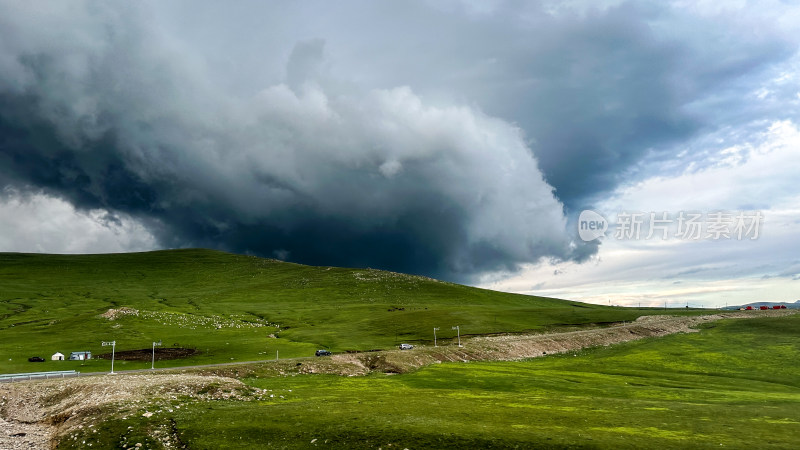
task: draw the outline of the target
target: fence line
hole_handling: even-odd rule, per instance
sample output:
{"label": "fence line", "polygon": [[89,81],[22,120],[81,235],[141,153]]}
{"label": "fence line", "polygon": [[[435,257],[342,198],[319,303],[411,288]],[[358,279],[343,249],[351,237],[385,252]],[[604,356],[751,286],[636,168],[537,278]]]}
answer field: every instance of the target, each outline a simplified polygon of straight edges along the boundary
{"label": "fence line", "polygon": [[0,374],[0,382],[8,382],[25,381],[41,379],[63,378],[79,376],[80,372],[73,370],[68,370],[64,371],[36,372],[28,373]]}

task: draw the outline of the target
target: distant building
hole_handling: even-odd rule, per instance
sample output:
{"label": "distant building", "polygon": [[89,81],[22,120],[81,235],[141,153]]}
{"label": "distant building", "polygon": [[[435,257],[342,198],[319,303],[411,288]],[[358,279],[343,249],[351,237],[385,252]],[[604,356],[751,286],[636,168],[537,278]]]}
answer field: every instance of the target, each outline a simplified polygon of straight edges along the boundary
{"label": "distant building", "polygon": [[81,351],[77,352],[71,352],[69,359],[70,360],[86,360],[91,359],[91,352],[87,351]]}
{"label": "distant building", "polygon": [[51,357],[51,360],[56,361],[63,361],[65,357],[65,355],[59,352],[55,352]]}

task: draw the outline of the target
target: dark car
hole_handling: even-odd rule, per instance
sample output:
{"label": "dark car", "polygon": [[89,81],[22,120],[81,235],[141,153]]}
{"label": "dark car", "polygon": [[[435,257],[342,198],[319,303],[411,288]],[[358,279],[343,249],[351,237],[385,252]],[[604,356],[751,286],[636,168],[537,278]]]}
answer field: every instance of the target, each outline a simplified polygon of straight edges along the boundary
{"label": "dark car", "polygon": [[317,350],[315,353],[316,356],[330,356],[331,354],[331,352],[327,350]]}
{"label": "dark car", "polygon": [[37,356],[33,356],[35,357],[31,357],[27,360],[30,362],[45,362],[45,359],[41,357]]}

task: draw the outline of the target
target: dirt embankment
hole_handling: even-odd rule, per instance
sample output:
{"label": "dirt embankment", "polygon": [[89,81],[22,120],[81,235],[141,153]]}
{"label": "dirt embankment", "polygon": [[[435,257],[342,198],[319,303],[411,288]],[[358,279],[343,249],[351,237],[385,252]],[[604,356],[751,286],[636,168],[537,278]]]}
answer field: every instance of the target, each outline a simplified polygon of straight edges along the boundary
{"label": "dirt embankment", "polygon": [[[96,418],[108,415],[143,414],[148,418],[146,409],[161,403],[226,399],[249,400],[265,398],[265,391],[247,386],[240,381],[232,378],[184,374],[118,374],[111,375],[17,383],[0,385],[0,449],[41,449],[53,447],[58,439],[74,430],[91,429]],[[164,433],[160,438],[164,444],[174,441],[174,437]]]}
{"label": "dirt embankment", "polygon": [[795,314],[798,310],[769,310],[771,311],[727,312],[709,315],[689,317],[681,316],[643,316],[633,322],[621,323],[613,326],[568,332],[521,335],[517,334],[472,337],[467,339],[462,338],[462,348],[454,344],[437,346],[417,346],[412,350],[394,350],[373,352],[337,354],[333,356],[301,360],[284,360],[268,363],[196,369],[200,372],[221,376],[244,377],[254,374],[284,376],[312,373],[336,374],[346,376],[361,376],[371,372],[406,373],[427,365],[445,362],[459,362],[487,360],[518,360],[578,350],[583,348],[610,345],[645,338],[662,336],[682,332],[696,332],[695,327],[703,323],[724,319],[742,319],[781,316]]}
{"label": "dirt embankment", "polygon": [[696,332],[695,326],[722,319],[741,319],[782,316],[796,314],[797,310],[769,310],[771,311],[727,312],[710,315],[689,317],[679,316],[643,316],[632,322],[622,323],[615,326],[569,332],[526,335],[481,336],[463,340],[463,346],[451,345],[435,347],[427,346],[408,351],[393,350],[374,354],[348,354],[332,356],[333,365],[318,364],[305,368],[307,372],[330,372],[345,375],[360,375],[377,370],[389,373],[404,373],[427,365],[441,362],[493,360],[518,360],[578,350],[584,348],[610,345],[650,337],[655,337],[684,332]]}

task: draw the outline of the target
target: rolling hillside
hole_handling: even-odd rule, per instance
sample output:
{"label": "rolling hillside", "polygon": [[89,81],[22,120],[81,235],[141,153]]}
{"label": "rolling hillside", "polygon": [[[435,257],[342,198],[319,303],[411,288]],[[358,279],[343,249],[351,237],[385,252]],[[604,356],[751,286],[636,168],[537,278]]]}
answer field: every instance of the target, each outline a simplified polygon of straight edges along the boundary
{"label": "rolling hillside", "polygon": [[[0,373],[37,370],[78,369],[82,371],[107,370],[109,361],[51,362],[48,357],[55,352],[90,351],[97,355],[111,350],[100,346],[101,341],[117,341],[116,351],[151,348],[153,341],[161,341],[164,347],[184,347],[197,352],[185,360],[157,361],[160,366],[258,360],[312,355],[315,348],[329,348],[335,352],[387,348],[402,342],[425,343],[433,341],[433,327],[439,327],[438,338],[449,340],[457,334],[451,327],[459,325],[462,333],[468,335],[507,332],[522,332],[630,320],[640,315],[664,311],[621,309],[553,299],[496,292],[420,277],[375,270],[308,266],[208,250],[189,249],[126,254],[80,255],[0,254]],[[118,369],[150,367],[150,362],[117,361]],[[37,364],[26,361],[30,356],[41,356],[49,361]]]}

